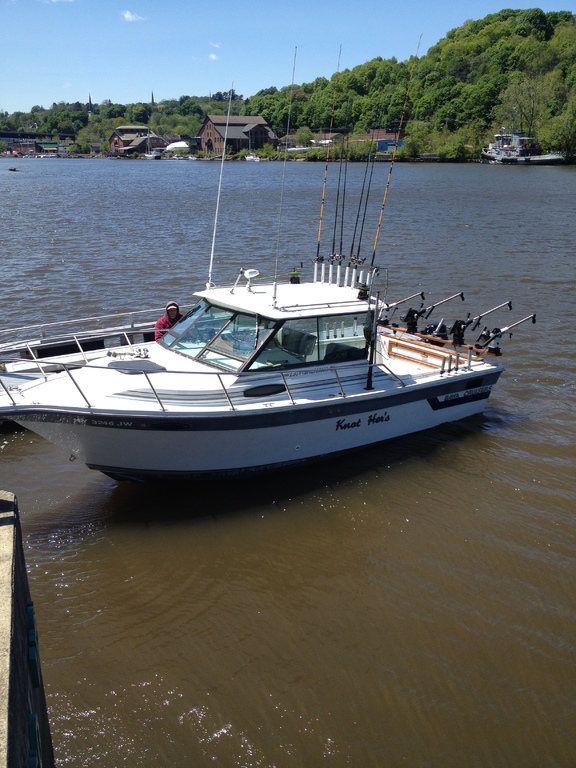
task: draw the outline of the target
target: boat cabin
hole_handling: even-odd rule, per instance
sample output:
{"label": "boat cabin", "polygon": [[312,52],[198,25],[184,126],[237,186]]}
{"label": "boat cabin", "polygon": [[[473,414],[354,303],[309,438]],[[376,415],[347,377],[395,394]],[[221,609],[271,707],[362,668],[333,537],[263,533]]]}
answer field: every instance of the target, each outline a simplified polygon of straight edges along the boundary
{"label": "boat cabin", "polygon": [[[291,288],[297,288],[300,301],[304,286],[276,285],[278,295],[276,306],[270,287],[238,289],[246,295],[235,296],[228,288],[203,291],[201,301],[175,326],[167,332],[159,343],[171,351],[226,371],[252,371],[332,364],[364,359],[368,356],[364,329],[368,321],[368,302],[357,298],[358,290],[314,283],[320,300],[307,304],[290,305]],[[259,303],[263,312],[253,310]]]}

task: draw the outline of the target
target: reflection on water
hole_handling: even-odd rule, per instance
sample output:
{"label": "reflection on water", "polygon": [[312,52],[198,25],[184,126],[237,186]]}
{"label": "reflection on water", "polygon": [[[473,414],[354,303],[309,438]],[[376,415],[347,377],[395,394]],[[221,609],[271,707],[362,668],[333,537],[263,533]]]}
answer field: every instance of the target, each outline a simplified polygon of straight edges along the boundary
{"label": "reflection on water", "polygon": [[[503,343],[507,368],[484,417],[288,472],[237,482],[120,484],[88,470],[29,432],[0,432],[0,486],[19,496],[56,752],[60,765],[208,766],[354,766],[573,765],[576,761],[573,732],[575,661],[574,394],[571,292],[575,275],[571,229],[576,176],[572,168],[529,169],[397,165],[378,261],[390,268],[390,300],[424,289],[430,302],[462,289],[472,315],[512,298],[515,312],[497,319],[501,324],[537,311],[537,326],[524,326]],[[0,287],[4,306],[15,307],[13,322],[164,304],[168,297],[185,301],[206,279],[218,170],[209,163],[25,162],[19,175],[0,173],[0,186],[7,214],[0,245],[6,275]],[[278,251],[282,270],[314,257],[323,166],[290,164],[280,228],[278,222],[280,163],[226,167],[217,253],[218,280],[234,276],[241,265],[272,272]],[[30,200],[51,200],[33,213],[28,215]],[[351,184],[360,184],[362,170],[352,167]],[[326,222],[327,252],[334,232]]]}

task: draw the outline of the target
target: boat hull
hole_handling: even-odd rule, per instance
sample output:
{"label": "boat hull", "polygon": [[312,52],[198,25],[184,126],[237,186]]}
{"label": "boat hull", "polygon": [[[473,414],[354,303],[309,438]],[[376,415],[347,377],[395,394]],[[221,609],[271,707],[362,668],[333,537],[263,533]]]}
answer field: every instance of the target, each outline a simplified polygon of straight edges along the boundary
{"label": "boat hull", "polygon": [[554,154],[542,155],[522,156],[514,154],[508,154],[482,151],[482,162],[486,164],[523,165],[534,165],[538,166],[553,165],[557,165],[564,162],[563,156]]}
{"label": "boat hull", "polygon": [[219,475],[247,475],[276,469],[341,453],[427,429],[482,413],[493,386],[500,376],[501,368],[497,367],[482,377],[458,376],[452,381],[401,388],[393,392],[369,394],[309,405],[274,406],[262,413],[231,411],[225,413],[198,415],[184,412],[152,415],[148,412],[132,414],[33,406],[15,410],[11,418],[69,452],[70,456],[118,480],[141,481],[166,478],[192,478]]}

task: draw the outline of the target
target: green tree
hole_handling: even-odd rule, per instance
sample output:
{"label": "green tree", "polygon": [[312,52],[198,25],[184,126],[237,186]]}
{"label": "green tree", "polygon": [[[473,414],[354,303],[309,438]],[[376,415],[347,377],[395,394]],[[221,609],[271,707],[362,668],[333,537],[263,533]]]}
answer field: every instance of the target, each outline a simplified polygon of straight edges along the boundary
{"label": "green tree", "polygon": [[141,124],[146,125],[149,123],[151,114],[151,104],[137,103],[135,104],[128,105],[125,114],[126,119],[129,124]]}
{"label": "green tree", "polygon": [[524,77],[512,83],[503,93],[501,104],[497,111],[500,121],[504,126],[511,118],[514,129],[524,131],[529,137],[534,134],[546,102],[548,94],[545,84],[541,79]]}
{"label": "green tree", "polygon": [[115,118],[124,118],[126,110],[126,106],[121,104],[113,104],[110,100],[106,100],[100,104],[98,108],[98,113],[103,120],[111,120]]}
{"label": "green tree", "polygon": [[399,151],[399,157],[418,157],[422,154],[433,151],[433,144],[432,140],[433,130],[433,126],[428,122],[414,121],[409,123],[406,128],[406,134],[403,147]]}
{"label": "green tree", "polygon": [[573,92],[570,97],[562,113],[552,119],[542,131],[540,136],[542,145],[546,149],[556,149],[564,153],[567,159],[571,159],[576,157],[576,92]]}
{"label": "green tree", "polygon": [[295,140],[296,146],[303,147],[307,146],[311,142],[314,137],[313,133],[307,126],[303,126],[296,131],[295,136]]}

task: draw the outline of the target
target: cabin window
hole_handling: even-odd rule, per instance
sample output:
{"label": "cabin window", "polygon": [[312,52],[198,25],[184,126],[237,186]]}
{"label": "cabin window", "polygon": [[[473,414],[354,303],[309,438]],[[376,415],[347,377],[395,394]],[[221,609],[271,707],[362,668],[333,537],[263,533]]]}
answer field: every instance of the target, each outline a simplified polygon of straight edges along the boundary
{"label": "cabin window", "polygon": [[341,315],[317,318],[303,318],[285,322],[263,348],[256,358],[249,366],[251,370],[267,367],[285,368],[305,364],[336,364],[366,358],[366,343],[364,333],[364,326],[366,322],[366,312],[358,315]]}
{"label": "cabin window", "polygon": [[254,353],[257,348],[273,326],[273,322],[251,315],[236,313],[211,340],[197,358],[216,365],[233,370],[239,370]]}

